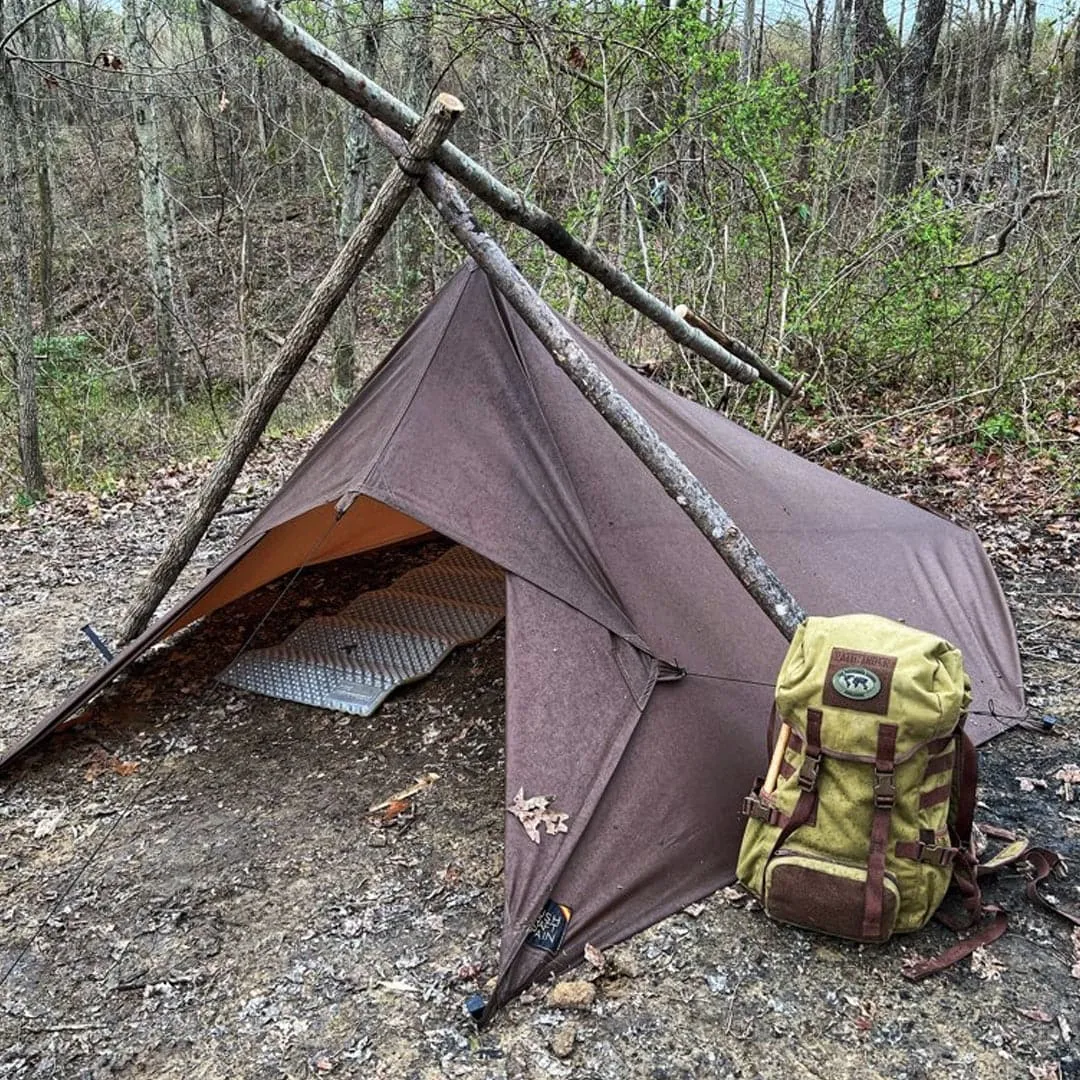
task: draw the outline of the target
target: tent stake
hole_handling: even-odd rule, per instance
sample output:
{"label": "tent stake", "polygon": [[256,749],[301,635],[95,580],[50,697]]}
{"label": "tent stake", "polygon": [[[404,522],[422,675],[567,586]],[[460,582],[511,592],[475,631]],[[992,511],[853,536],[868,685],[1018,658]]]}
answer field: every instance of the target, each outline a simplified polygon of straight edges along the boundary
{"label": "tent stake", "polygon": [[356,229],[348,239],[246,402],[216,465],[178,530],[174,533],[150,574],[143,581],[117,632],[120,643],[130,641],[141,632],[191,556],[213,518],[227,496],[278,403],[416,185],[427,160],[447,136],[465,107],[450,94],[440,94],[428,111]]}
{"label": "tent stake", "polygon": [[[694,523],[768,617],[789,641],[806,613],[743,532],[701,482],[574,341],[549,305],[540,297],[492,237],[483,231],[453,184],[436,166],[429,165],[419,185],[456,237],[552,355],[555,361]],[[369,118],[368,123],[376,135],[395,156],[405,151],[405,142],[384,124]]]}
{"label": "tent stake", "polygon": [[[631,279],[600,252],[577,239],[556,218],[501,181],[451,143],[444,143],[433,155],[433,160],[503,217],[527,229],[558,254],[596,280],[610,292],[662,328],[678,343],[687,347],[738,381],[748,383],[757,380],[760,373],[707,335],[681,318],[671,307]],[[402,136],[410,135],[419,117],[413,110],[318,41],[266,0],[211,0],[222,10],[298,65],[313,78]],[[786,395],[793,386],[784,376],[770,370],[766,382]]]}

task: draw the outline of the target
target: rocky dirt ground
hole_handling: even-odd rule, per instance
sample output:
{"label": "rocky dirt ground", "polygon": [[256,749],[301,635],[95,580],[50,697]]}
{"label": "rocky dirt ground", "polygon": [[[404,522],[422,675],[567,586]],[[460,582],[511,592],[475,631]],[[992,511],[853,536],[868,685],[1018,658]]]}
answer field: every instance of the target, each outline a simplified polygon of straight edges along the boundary
{"label": "rocky dirt ground", "polygon": [[[575,972],[574,1008],[558,1007],[545,985],[512,1004],[488,1031],[476,1032],[462,1005],[495,974],[501,906],[503,643],[500,632],[455,654],[432,679],[397,694],[370,722],[243,694],[211,680],[264,614],[259,641],[278,640],[298,620],[338,606],[362,587],[376,587],[437,549],[431,543],[304,574],[288,590],[274,585],[147,658],[91,709],[94,723],[57,737],[0,778],[0,1077],[471,1077],[678,1078],[701,1077],[1080,1077],[1080,938],[1023,899],[1021,879],[1003,873],[990,895],[1011,909],[1010,932],[983,954],[924,984],[908,985],[899,969],[914,950],[929,955],[953,940],[942,928],[870,950],[772,925],[753,906],[719,893],[608,952],[602,968]],[[1033,713],[1060,716],[1059,734],[1017,729],[983,749],[980,813],[984,821],[1025,830],[1076,860],[1072,875],[1051,887],[1061,902],[1080,906],[1080,793],[1070,802],[1052,774],[1080,757],[1080,520],[1056,501],[1012,511],[987,496],[978,477],[957,478],[945,472],[903,492],[981,526],[1018,620]],[[166,534],[174,507],[189,494],[199,470],[164,470],[147,490],[103,499],[71,494],[0,520],[0,740],[24,730],[98,662],[76,628],[88,620],[107,632]],[[280,441],[256,461],[185,578],[190,584],[219,554],[303,448]],[[439,775],[388,825],[367,809],[427,772]]]}

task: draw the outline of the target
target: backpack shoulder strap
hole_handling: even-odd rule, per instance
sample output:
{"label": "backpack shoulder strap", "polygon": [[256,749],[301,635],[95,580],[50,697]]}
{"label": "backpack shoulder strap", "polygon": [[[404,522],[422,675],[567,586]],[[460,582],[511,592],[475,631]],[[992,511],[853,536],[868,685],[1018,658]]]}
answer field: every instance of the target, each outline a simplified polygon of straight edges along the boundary
{"label": "backpack shoulder strap", "polygon": [[978,762],[976,748],[965,730],[958,733],[956,763],[954,769],[954,783],[955,815],[951,824],[958,845],[961,849],[970,847],[977,795]]}

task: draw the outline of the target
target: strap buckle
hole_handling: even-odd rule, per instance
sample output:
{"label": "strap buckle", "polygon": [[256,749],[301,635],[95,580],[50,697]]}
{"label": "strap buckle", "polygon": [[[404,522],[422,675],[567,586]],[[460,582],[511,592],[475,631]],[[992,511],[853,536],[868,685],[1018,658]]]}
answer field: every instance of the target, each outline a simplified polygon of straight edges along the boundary
{"label": "strap buckle", "polygon": [[820,753],[816,755],[806,754],[800,767],[799,774],[797,780],[798,786],[801,790],[809,792],[816,788],[821,762],[821,757]]}
{"label": "strap buckle", "polygon": [[770,825],[776,825],[780,815],[777,809],[768,805],[757,794],[750,794],[745,797],[742,804],[742,813],[745,817],[763,822]]}
{"label": "strap buckle", "polygon": [[875,768],[873,790],[875,807],[879,809],[889,809],[894,805],[896,796],[895,776],[892,770],[885,771]]}
{"label": "strap buckle", "polygon": [[953,862],[957,853],[957,848],[920,843],[918,861],[941,867],[949,867]]}

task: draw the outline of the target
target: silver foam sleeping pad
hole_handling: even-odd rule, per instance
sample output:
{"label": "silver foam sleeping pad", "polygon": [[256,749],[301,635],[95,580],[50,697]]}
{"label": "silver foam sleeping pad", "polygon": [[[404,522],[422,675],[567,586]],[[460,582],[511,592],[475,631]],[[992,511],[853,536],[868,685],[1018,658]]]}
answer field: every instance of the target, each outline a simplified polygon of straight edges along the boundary
{"label": "silver foam sleeping pad", "polygon": [[428,564],[409,571],[385,589],[363,593],[336,615],[309,619],[277,646],[243,652],[218,678],[227,685],[297,702],[370,716],[396,687],[427,677],[455,647],[481,639],[501,621],[505,613],[504,576],[500,567],[459,545]]}

